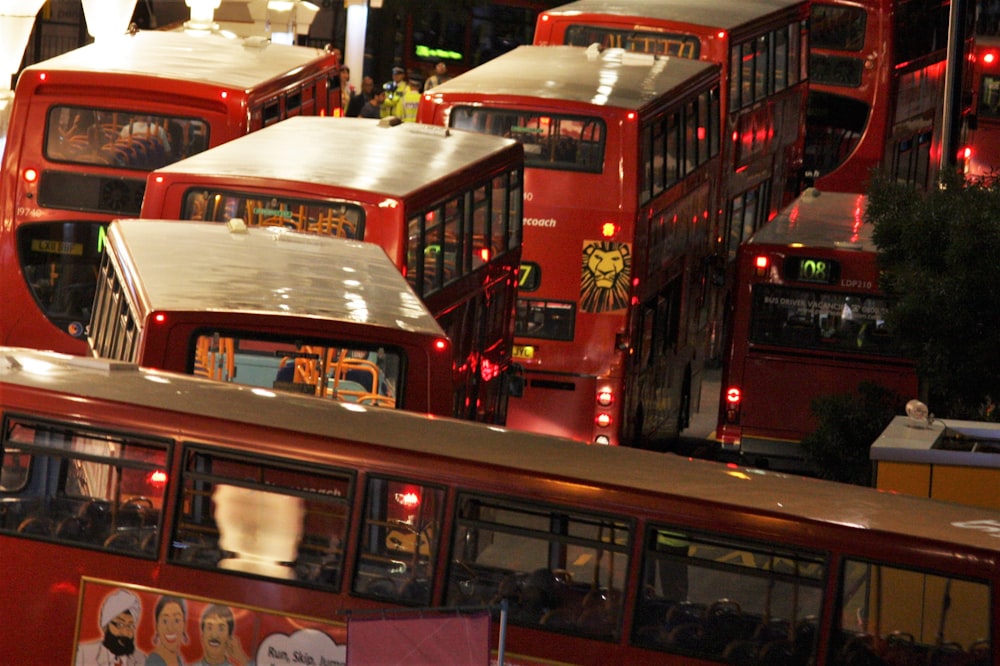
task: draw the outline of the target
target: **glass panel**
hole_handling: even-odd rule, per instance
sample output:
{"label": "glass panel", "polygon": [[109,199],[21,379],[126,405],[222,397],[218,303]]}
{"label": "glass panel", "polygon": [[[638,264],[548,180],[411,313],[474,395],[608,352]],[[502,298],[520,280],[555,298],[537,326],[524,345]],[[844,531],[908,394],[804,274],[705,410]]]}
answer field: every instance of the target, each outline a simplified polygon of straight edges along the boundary
{"label": "glass panel", "polygon": [[775,93],[785,89],[789,84],[789,64],[788,41],[788,27],[774,31],[774,87]]}
{"label": "glass panel", "polygon": [[[576,304],[571,302],[564,302],[518,298],[516,307],[515,336],[570,341],[574,338]],[[540,275],[536,279],[540,282]]]}
{"label": "glass panel", "polygon": [[[750,329],[750,342],[802,349],[810,349],[879,355],[899,355],[893,336],[884,321],[890,306],[889,299],[874,297],[763,285],[756,285],[753,290],[753,300]],[[833,267],[822,270],[832,271]]]}
{"label": "glass panel", "polygon": [[449,573],[446,603],[450,605],[495,604],[506,598],[510,605],[510,622],[548,630],[585,635],[593,638],[613,639],[620,634],[623,587],[628,568],[628,553],[632,530],[623,520],[510,501],[465,497],[460,499],[453,549],[454,557]]}
{"label": "glass panel", "polygon": [[57,106],[50,108],[45,139],[45,156],[52,161],[150,171],[202,151],[208,147],[208,126],[205,121],[188,117],[153,115],[125,110],[113,110],[71,106]]}
{"label": "glass panel", "polygon": [[510,182],[508,196],[508,224],[507,250],[516,250],[521,247],[522,239],[523,207],[523,171],[519,170],[510,173]]}
{"label": "glass panel", "polygon": [[105,225],[93,222],[26,223],[17,227],[18,253],[22,271],[32,295],[49,320],[75,337],[81,337],[90,319],[105,236]]}
{"label": "glass panel", "polygon": [[920,571],[910,571],[876,563],[849,561],[845,564],[839,601],[840,619],[833,640],[832,664],[886,663],[891,664],[987,664],[991,659],[990,589],[988,584]]}
{"label": "glass panel", "polygon": [[359,594],[397,602],[418,605],[429,605],[433,586],[434,566],[439,545],[444,496],[444,490],[404,481],[371,478],[369,483],[365,516],[361,532],[360,552],[352,586],[353,591]]}
{"label": "glass panel", "polygon": [[303,344],[300,338],[294,341],[245,332],[204,332],[196,337],[188,363],[192,373],[216,380],[307,394],[339,401],[396,408],[398,391],[402,389],[405,360],[402,352],[393,348],[363,346],[349,342],[316,341],[312,344]]}
{"label": "glass panel", "polygon": [[234,218],[243,219],[248,226],[278,226],[298,231],[322,235],[358,239],[364,239],[364,208],[353,202],[298,199],[255,193],[199,189],[186,192],[181,217],[187,220],[226,222]]}
{"label": "glass panel", "polygon": [[700,41],[695,36],[678,33],[668,33],[659,31],[625,30],[604,27],[581,25],[571,25],[566,28],[564,39],[565,45],[586,46],[597,42],[606,48],[622,48],[634,52],[680,57],[688,59],[698,59],[700,55]]}
{"label": "glass panel", "polygon": [[603,167],[605,126],[602,120],[595,118],[546,114],[529,111],[513,111],[473,107],[454,107],[451,112],[451,126],[460,129],[518,139],[524,146],[525,166],[530,167],[582,171],[600,173]]}
{"label": "glass panel", "polygon": [[812,4],[810,16],[810,32],[812,48],[859,52],[864,48],[867,13],[862,7],[836,6],[821,4]]}
{"label": "glass panel", "polygon": [[696,536],[670,529],[653,529],[646,539],[642,586],[637,605],[632,641],[645,647],[734,663],[806,665],[814,662],[825,571],[823,559],[817,555],[788,551],[763,545]]}
{"label": "glass panel", "polygon": [[340,588],[344,544],[349,520],[352,476],[347,472],[310,469],[306,471],[296,467],[246,458],[239,459],[189,449],[185,459],[179,517],[169,556],[171,560],[186,565],[278,579],[333,590]]}
{"label": "glass panel", "polygon": [[119,551],[138,556],[154,557],[158,549],[168,461],[167,442],[107,433],[70,424],[43,423],[12,419],[5,422],[3,447],[4,455],[0,486],[6,492],[0,513],[0,530],[71,543],[75,545]]}

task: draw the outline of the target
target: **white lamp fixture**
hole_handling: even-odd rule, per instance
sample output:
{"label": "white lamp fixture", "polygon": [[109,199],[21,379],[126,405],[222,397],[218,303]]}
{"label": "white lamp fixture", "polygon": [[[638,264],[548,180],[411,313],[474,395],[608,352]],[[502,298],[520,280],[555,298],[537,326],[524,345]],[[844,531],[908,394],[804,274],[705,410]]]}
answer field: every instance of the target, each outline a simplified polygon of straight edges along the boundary
{"label": "white lamp fixture", "polygon": [[210,33],[219,28],[214,22],[214,11],[219,8],[222,0],[185,0],[186,5],[190,8],[190,19],[184,23],[184,28],[185,32],[196,33]]}
{"label": "white lamp fixture", "polygon": [[319,6],[307,0],[267,0],[266,34],[272,42],[290,45],[296,44],[299,25],[309,27],[319,10]]}
{"label": "white lamp fixture", "polygon": [[97,41],[110,36],[118,36],[126,33],[131,22],[137,0],[82,0],[82,4],[88,33]]}

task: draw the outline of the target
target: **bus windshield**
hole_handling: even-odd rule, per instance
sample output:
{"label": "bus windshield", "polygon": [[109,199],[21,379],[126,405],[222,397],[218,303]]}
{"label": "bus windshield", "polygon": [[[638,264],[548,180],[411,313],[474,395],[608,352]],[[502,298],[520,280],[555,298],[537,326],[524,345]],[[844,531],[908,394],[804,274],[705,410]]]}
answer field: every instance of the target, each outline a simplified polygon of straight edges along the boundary
{"label": "bus windshield", "polygon": [[56,105],[49,110],[44,146],[45,155],[50,161],[87,165],[96,165],[146,171],[164,166],[204,150],[209,144],[208,124],[199,118],[157,115],[145,113],[87,107]]}
{"label": "bus windshield", "polygon": [[529,167],[601,173],[603,167],[606,129],[604,121],[597,117],[575,116],[520,110],[513,111],[475,107],[457,107],[451,113],[451,126],[455,128],[517,139],[523,145],[525,166]]}
{"label": "bus windshield", "polygon": [[377,349],[323,344],[304,344],[270,339],[247,332],[227,333],[204,331],[195,338],[189,361],[194,373],[221,381],[237,381],[241,384],[297,392],[336,400],[380,406],[396,407],[397,389],[402,389],[400,377],[403,367],[402,352],[382,347]]}
{"label": "bus windshield", "polygon": [[185,194],[183,206],[183,219],[201,221],[226,222],[234,218],[241,218],[250,226],[280,226],[298,231],[362,240],[364,236],[364,208],[352,202],[336,201],[322,201],[248,193],[197,188],[190,190]]}
{"label": "bus windshield", "polygon": [[95,289],[94,279],[100,262],[105,230],[104,225],[67,222],[25,224],[17,228],[18,254],[26,282],[35,301],[48,318],[61,326],[75,326],[77,322],[89,320]]}
{"label": "bus windshield", "polygon": [[800,349],[810,349],[865,354],[899,356],[900,352],[884,320],[891,305],[884,297],[819,291],[770,285],[759,284],[754,287],[750,326],[750,342]]}
{"label": "bus windshield", "polygon": [[586,25],[571,25],[566,28],[564,44],[587,47],[596,42],[607,48],[623,48],[629,51],[667,56],[681,57],[691,59],[699,59],[701,49],[698,37],[679,33],[667,33],[660,31],[650,31],[615,29],[606,27]]}

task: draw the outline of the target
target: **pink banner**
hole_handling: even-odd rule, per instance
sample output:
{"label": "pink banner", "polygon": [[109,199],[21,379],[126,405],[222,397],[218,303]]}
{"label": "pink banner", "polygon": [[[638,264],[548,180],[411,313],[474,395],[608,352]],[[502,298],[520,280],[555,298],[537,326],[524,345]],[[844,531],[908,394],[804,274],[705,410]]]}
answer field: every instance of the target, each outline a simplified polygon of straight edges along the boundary
{"label": "pink banner", "polygon": [[347,666],[390,666],[398,664],[409,666],[465,666],[473,664],[489,665],[490,659],[489,641],[490,633],[490,617],[487,612],[470,615],[437,615],[422,617],[394,617],[350,618],[348,625]]}

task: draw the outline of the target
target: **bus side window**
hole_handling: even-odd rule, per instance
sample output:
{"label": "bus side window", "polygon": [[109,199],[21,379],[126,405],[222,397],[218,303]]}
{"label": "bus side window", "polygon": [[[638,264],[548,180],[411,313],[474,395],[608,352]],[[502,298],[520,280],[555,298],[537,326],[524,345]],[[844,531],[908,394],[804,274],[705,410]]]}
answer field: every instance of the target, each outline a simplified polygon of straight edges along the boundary
{"label": "bus side window", "polygon": [[624,574],[628,569],[628,549],[631,538],[631,529],[622,520],[523,504],[508,500],[462,497],[459,503],[446,603],[453,605],[497,604],[504,600],[510,605],[510,622],[557,632],[566,632],[612,641],[619,635]]}
{"label": "bus side window", "polygon": [[360,531],[359,556],[351,590],[359,595],[412,605],[430,605],[435,572],[434,567],[439,543],[445,490],[403,481],[372,477],[368,482],[364,523]]}
{"label": "bus side window", "polygon": [[181,503],[169,558],[179,564],[293,581],[304,585],[336,591],[340,589],[344,542],[346,538],[353,478],[350,473],[336,470],[303,470],[275,462],[223,456],[191,448],[185,452]]}
{"label": "bus side window", "polygon": [[160,520],[165,485],[162,474],[166,468],[168,451],[166,442],[135,438],[76,427],[73,423],[58,424],[9,418],[4,427],[4,459],[0,529],[27,536],[149,557],[154,556],[159,544]]}
{"label": "bus side window", "polygon": [[[990,590],[988,584],[958,579],[925,571],[906,570],[881,564],[848,559],[845,565],[839,600],[839,624],[831,636],[834,647],[847,663],[871,663],[984,664],[989,662],[989,638],[991,634]],[[900,599],[922,599],[922,613],[914,614],[910,605],[896,603]]]}
{"label": "bus side window", "polygon": [[673,528],[650,528],[647,533],[644,549],[643,577],[636,607],[632,642],[646,648],[692,655],[728,663],[778,663],[805,664],[814,662],[825,570],[822,558],[818,555],[794,552],[778,552],[766,546],[692,534]]}

